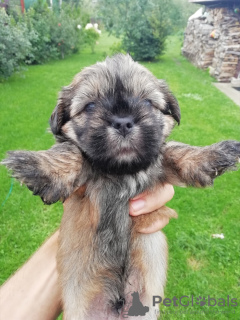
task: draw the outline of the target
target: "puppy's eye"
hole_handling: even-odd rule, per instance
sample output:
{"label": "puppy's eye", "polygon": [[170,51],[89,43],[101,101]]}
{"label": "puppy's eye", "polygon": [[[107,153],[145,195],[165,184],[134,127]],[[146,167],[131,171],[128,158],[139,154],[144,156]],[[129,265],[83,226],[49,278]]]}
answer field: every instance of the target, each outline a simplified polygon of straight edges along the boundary
{"label": "puppy's eye", "polygon": [[93,111],[96,107],[95,103],[91,102],[92,103],[88,103],[85,107],[84,109],[86,112],[90,112]]}
{"label": "puppy's eye", "polygon": [[145,98],[144,103],[146,107],[151,107],[152,105],[152,104],[151,100],[147,99],[146,100]]}

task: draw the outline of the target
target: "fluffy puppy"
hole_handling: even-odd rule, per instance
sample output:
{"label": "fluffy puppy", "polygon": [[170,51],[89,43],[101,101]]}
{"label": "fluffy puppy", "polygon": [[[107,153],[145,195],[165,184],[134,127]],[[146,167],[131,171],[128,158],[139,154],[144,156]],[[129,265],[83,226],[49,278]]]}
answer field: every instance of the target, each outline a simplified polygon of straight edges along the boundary
{"label": "fluffy puppy", "polygon": [[[202,187],[212,185],[214,178],[230,169],[234,169],[240,155],[240,143],[235,141],[225,141],[206,147],[195,147],[176,142],[166,142],[166,138],[170,133],[176,123],[180,124],[180,110],[176,100],[163,81],[159,81],[146,68],[135,62],[127,55],[120,54],[87,68],[77,74],[69,86],[63,88],[50,120],[51,129],[56,138],[57,143],[49,150],[36,152],[18,151],[9,152],[8,158],[3,161],[17,179],[24,183],[47,204],[67,199],[60,230],[58,261],[65,320],[98,320],[124,319],[128,313],[126,306],[130,306],[132,293],[138,292],[142,305],[148,312],[140,319],[156,319],[157,310],[152,303],[152,296],[157,295],[162,296],[166,279],[167,261],[167,246],[164,234],[160,231],[149,235],[138,233],[138,227],[150,225],[158,216],[176,217],[176,213],[171,209],[164,207],[157,211],[147,215],[133,218],[129,217],[129,199],[146,190],[167,182],[176,185]],[[72,193],[80,187],[79,192]]]}

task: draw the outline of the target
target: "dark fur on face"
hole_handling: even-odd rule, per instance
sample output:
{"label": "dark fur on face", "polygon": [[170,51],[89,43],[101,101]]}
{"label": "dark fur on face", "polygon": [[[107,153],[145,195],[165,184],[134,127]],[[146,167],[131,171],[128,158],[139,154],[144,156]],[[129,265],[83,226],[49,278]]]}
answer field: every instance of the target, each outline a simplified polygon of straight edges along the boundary
{"label": "dark fur on face", "polygon": [[13,176],[27,185],[29,189],[49,204],[70,197],[66,202],[60,230],[58,260],[65,318],[69,320],[105,320],[124,319],[124,306],[131,302],[129,292],[138,292],[143,305],[149,307],[148,319],[156,319],[156,309],[152,305],[152,296],[157,295],[163,296],[163,288],[166,280],[167,258],[167,244],[162,231],[147,235],[139,234],[138,229],[149,226],[160,217],[178,217],[174,210],[164,207],[150,214],[129,218],[129,199],[140,193],[157,185],[167,183],[183,186],[205,187],[211,185],[216,177],[228,170],[234,170],[240,156],[240,141],[225,141],[205,147],[196,147],[176,142],[165,142],[175,124],[180,122],[180,110],[177,102],[163,81],[157,80],[147,69],[135,62],[127,55],[117,55],[112,58],[85,69],[77,75],[69,86],[63,88],[50,120],[51,129],[58,143],[46,151],[14,151],[2,162],[13,171]]}
{"label": "dark fur on face", "polygon": [[[164,83],[158,80],[145,68],[135,64],[129,56],[120,55],[84,70],[76,77],[71,85],[63,89],[59,102],[50,120],[52,130],[60,140],[71,140],[78,146],[92,166],[111,174],[132,174],[146,169],[155,162],[166,137],[174,125],[174,118],[178,123],[180,119],[180,111],[176,100],[168,90]],[[76,92],[70,104],[68,96]]]}

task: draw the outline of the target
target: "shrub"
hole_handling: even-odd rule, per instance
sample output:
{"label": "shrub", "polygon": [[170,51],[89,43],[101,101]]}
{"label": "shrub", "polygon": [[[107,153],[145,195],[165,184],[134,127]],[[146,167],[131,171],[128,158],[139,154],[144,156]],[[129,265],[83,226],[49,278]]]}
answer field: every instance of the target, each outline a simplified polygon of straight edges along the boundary
{"label": "shrub", "polygon": [[164,48],[165,37],[159,37],[156,31],[154,25],[153,28],[148,20],[139,19],[135,24],[134,28],[130,30],[123,38],[122,45],[123,49],[131,54],[135,60],[145,60],[149,61],[153,60],[163,52]]}
{"label": "shrub", "polygon": [[57,29],[57,23],[55,15],[47,6],[47,3],[42,1],[43,0],[38,0],[33,7],[28,10],[24,15],[23,18],[28,27],[28,31],[34,30],[37,34],[36,38],[30,40],[32,45],[32,60],[29,60],[29,63],[36,64],[41,64],[48,60],[58,58],[58,50],[56,44],[52,45],[52,27],[55,23]]}
{"label": "shrub", "polygon": [[[26,57],[31,54],[31,44],[27,36],[28,32],[26,25],[20,22],[17,23],[6,14],[5,9],[0,9],[0,77],[1,79],[10,77],[15,71],[20,71],[25,63]],[[32,32],[31,34],[32,38],[34,35]]]}
{"label": "shrub", "polygon": [[124,50],[128,52],[137,60],[153,60],[163,53],[164,49],[165,39],[171,30],[170,25],[169,13],[174,5],[173,0],[154,0],[150,1],[146,0],[122,0],[120,5],[119,0],[98,0],[103,21],[107,30],[108,31],[118,37],[122,37],[122,46]]}
{"label": "shrub", "polygon": [[29,56],[28,63],[33,64],[41,64],[51,59],[63,58],[67,54],[74,53],[78,51],[82,43],[83,36],[81,31],[77,27],[80,23],[80,19],[77,15],[77,9],[69,5],[63,5],[60,11],[54,11],[48,8],[46,2],[42,0],[38,0],[24,15],[19,17],[19,19],[24,21],[30,33],[33,29],[37,36],[38,37],[30,37],[30,40],[32,47],[31,55]]}
{"label": "shrub", "polygon": [[65,55],[78,52],[80,48],[83,43],[83,38],[84,36],[81,26],[80,29],[77,27],[82,25],[80,23],[80,18],[75,16],[74,7],[68,6],[66,5],[62,7],[60,13],[56,17],[55,25],[51,25],[52,33],[52,39],[51,39],[53,46],[57,48],[59,56],[61,56],[63,59]]}
{"label": "shrub", "polygon": [[[7,15],[4,9],[0,9],[0,78],[7,78],[15,72],[21,70],[25,64],[41,64],[51,59],[63,58],[68,54],[77,52],[83,43],[84,39],[84,33],[80,26],[81,24],[81,15],[84,20],[88,19],[86,13],[81,14],[80,9],[70,5],[63,4],[61,10],[55,11],[48,8],[47,3],[43,0],[38,0],[28,11],[22,14],[16,10]],[[86,41],[90,42],[96,35],[89,35]]]}
{"label": "shrub", "polygon": [[96,41],[98,40],[100,36],[98,32],[93,28],[90,28],[84,31],[85,33],[85,43],[89,45],[90,45],[92,52],[93,54],[95,51]]}
{"label": "shrub", "polygon": [[111,55],[116,55],[114,54],[121,53],[126,54],[126,52],[123,48],[122,43],[121,41],[117,42],[114,42],[110,48],[110,51]]}

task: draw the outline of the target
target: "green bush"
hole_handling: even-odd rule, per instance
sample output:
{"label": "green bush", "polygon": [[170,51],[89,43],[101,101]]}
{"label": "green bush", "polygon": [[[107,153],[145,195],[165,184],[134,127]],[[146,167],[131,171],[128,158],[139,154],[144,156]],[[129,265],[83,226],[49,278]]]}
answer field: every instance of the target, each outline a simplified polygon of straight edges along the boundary
{"label": "green bush", "polygon": [[[4,9],[0,9],[0,79],[7,78],[11,76],[15,71],[20,71],[24,65],[27,56],[31,54],[31,44],[27,35],[28,31],[26,25],[20,22],[17,23],[7,15]],[[31,33],[31,37],[33,37],[35,33]]]}
{"label": "green bush", "polygon": [[51,35],[52,39],[51,39],[53,47],[57,48],[58,54],[63,59],[65,55],[78,52],[82,45],[84,40],[83,32],[81,26],[80,29],[77,27],[82,25],[79,16],[75,17],[75,11],[74,7],[69,6],[65,5],[62,8],[59,14],[54,17],[58,20],[55,20],[51,27],[52,31]]}
{"label": "green bush", "polygon": [[79,49],[83,38],[82,31],[77,28],[80,23],[80,19],[76,13],[77,9],[69,5],[63,5],[60,11],[54,11],[48,8],[47,3],[42,0],[38,0],[21,18],[26,24],[29,31],[34,30],[38,36],[30,39],[32,46],[32,55],[28,61],[28,63],[35,64],[41,64],[51,59],[64,58],[65,55],[77,52]]}
{"label": "green bush", "polygon": [[41,64],[51,59],[65,58],[65,55],[78,52],[84,40],[84,33],[81,27],[81,18],[85,21],[87,17],[86,13],[81,13],[80,8],[67,4],[63,4],[61,10],[52,10],[48,8],[47,3],[43,0],[38,0],[28,11],[23,14],[15,10],[7,14],[4,9],[0,9],[0,78],[8,78],[16,71],[20,71],[27,64]]}
{"label": "green bush", "polygon": [[85,35],[85,43],[89,45],[90,45],[90,46],[93,54],[95,51],[95,49],[96,43],[100,36],[98,32],[93,28],[90,28],[84,31]]}
{"label": "green bush", "polygon": [[99,5],[102,19],[107,30],[108,31],[117,37],[121,37],[122,41],[122,48],[133,56],[134,59],[139,60],[153,60],[164,52],[166,36],[173,30],[170,14],[174,9],[178,13],[179,9],[173,0],[154,0],[150,1],[146,0],[123,0],[120,2],[117,0],[99,0]]}
{"label": "green bush", "polygon": [[111,55],[116,55],[114,54],[121,53],[126,54],[126,51],[123,49],[122,42],[120,41],[116,42],[115,42],[111,45],[110,50]]}
{"label": "green bush", "polygon": [[158,56],[162,53],[164,49],[164,45],[166,36],[159,37],[155,28],[151,26],[150,22],[146,19],[147,20],[141,19],[135,22],[135,26],[123,37],[122,46],[125,51],[130,53],[135,60],[150,61],[154,60]]}
{"label": "green bush", "polygon": [[28,61],[29,64],[41,64],[50,59],[54,59],[58,58],[58,50],[56,45],[52,45],[52,25],[57,24],[55,15],[47,6],[45,2],[39,0],[37,3],[24,14],[22,18],[24,22],[25,22],[27,26],[29,31],[35,30],[37,36],[36,38],[30,39],[32,47],[32,57]]}

